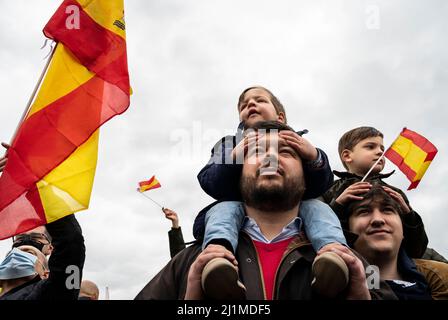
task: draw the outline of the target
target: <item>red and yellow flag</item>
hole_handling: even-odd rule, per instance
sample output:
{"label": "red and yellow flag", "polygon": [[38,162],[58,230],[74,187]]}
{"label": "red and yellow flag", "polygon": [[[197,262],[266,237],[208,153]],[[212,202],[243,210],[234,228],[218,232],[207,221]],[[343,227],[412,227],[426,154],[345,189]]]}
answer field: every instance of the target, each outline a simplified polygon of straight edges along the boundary
{"label": "red and yellow flag", "polygon": [[161,187],[161,185],[157,179],[153,176],[147,181],[143,181],[139,182],[139,190],[140,192],[144,192],[149,190],[154,189]]}
{"label": "red and yellow flag", "polygon": [[408,189],[409,190],[416,188],[438,151],[436,147],[428,140],[419,134],[408,129],[404,128],[398,137],[391,146],[385,153],[385,156],[401,170],[411,182],[411,184]]}
{"label": "red and yellow flag", "polygon": [[56,220],[73,213],[88,208],[96,165],[99,127],[114,116],[122,113],[128,108],[130,91],[127,63],[123,0],[65,0],[44,28],[44,34],[58,43],[43,82],[26,118],[21,125],[8,151],[8,161],[0,180],[0,240]]}

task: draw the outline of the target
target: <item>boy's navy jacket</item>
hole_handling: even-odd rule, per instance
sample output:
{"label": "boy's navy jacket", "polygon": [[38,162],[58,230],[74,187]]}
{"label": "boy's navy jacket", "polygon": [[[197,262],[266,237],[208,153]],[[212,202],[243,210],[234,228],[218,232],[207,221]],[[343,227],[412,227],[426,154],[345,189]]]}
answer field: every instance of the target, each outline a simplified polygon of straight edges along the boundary
{"label": "boy's navy jacket", "polygon": [[[225,201],[241,201],[241,196],[239,188],[239,184],[242,168],[242,164],[234,164],[231,154],[232,150],[243,139],[242,130],[243,126],[240,124],[236,135],[223,137],[214,147],[211,152],[211,157],[208,163],[199,173],[197,177],[203,190],[217,201],[203,209],[201,211],[196,218],[193,228],[193,232],[196,239],[202,238],[205,226],[204,221],[206,212],[214,205],[218,202]],[[306,186],[306,189],[303,200],[315,198],[321,195],[332,186],[334,180],[332,171],[327,156],[323,150],[317,148],[318,154],[319,165],[315,166],[315,162],[303,162],[303,166]],[[309,131],[303,130],[296,133],[302,135]]]}

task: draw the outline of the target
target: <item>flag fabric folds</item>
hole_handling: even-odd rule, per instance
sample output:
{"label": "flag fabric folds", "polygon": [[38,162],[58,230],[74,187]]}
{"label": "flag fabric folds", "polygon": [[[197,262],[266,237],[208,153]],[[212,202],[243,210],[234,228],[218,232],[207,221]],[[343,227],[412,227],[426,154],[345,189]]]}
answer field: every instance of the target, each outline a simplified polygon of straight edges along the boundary
{"label": "flag fabric folds", "polygon": [[26,117],[19,128],[8,152],[8,161],[0,180],[0,240],[56,220],[80,210],[88,209],[96,165],[99,127],[114,116],[123,113],[128,108],[130,91],[127,63],[123,0],[65,0],[44,28],[44,34],[57,43],[54,54],[38,93]]}
{"label": "flag fabric folds", "polygon": [[154,189],[161,187],[161,185],[157,179],[153,176],[147,181],[143,181],[139,182],[139,190],[140,192],[144,192],[149,190]]}
{"label": "flag fabric folds", "polygon": [[401,170],[411,182],[411,184],[408,189],[409,190],[416,188],[438,151],[436,147],[428,140],[419,134],[406,128],[404,128],[398,137],[393,143],[389,149],[385,152],[385,156]]}

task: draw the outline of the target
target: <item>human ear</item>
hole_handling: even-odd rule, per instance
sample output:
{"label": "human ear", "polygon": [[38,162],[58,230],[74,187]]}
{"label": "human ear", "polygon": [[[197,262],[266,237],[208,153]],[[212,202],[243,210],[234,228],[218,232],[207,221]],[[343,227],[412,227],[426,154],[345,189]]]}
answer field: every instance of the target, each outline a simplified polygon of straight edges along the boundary
{"label": "human ear", "polygon": [[351,151],[347,149],[344,149],[341,154],[341,158],[344,163],[351,163],[353,161],[351,157]]}
{"label": "human ear", "polygon": [[285,114],[283,112],[279,112],[278,115],[277,120],[278,122],[285,123]]}
{"label": "human ear", "polygon": [[51,243],[50,245],[49,243],[48,248],[48,255],[51,255],[54,248]]}

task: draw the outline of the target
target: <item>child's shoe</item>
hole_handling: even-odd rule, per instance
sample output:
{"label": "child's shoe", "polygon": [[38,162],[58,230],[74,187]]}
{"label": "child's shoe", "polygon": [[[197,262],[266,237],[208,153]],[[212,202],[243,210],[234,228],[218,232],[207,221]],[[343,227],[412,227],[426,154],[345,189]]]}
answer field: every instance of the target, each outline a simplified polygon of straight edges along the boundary
{"label": "child's shoe", "polygon": [[246,287],[238,280],[238,273],[234,265],[228,260],[224,258],[214,258],[205,265],[202,275],[201,282],[204,293],[209,298],[217,300],[241,300],[245,299]]}
{"label": "child's shoe", "polygon": [[325,252],[315,258],[312,267],[314,278],[311,285],[314,291],[319,295],[330,298],[334,298],[347,287],[349,280],[349,270],[344,260],[338,255],[332,252]]}

